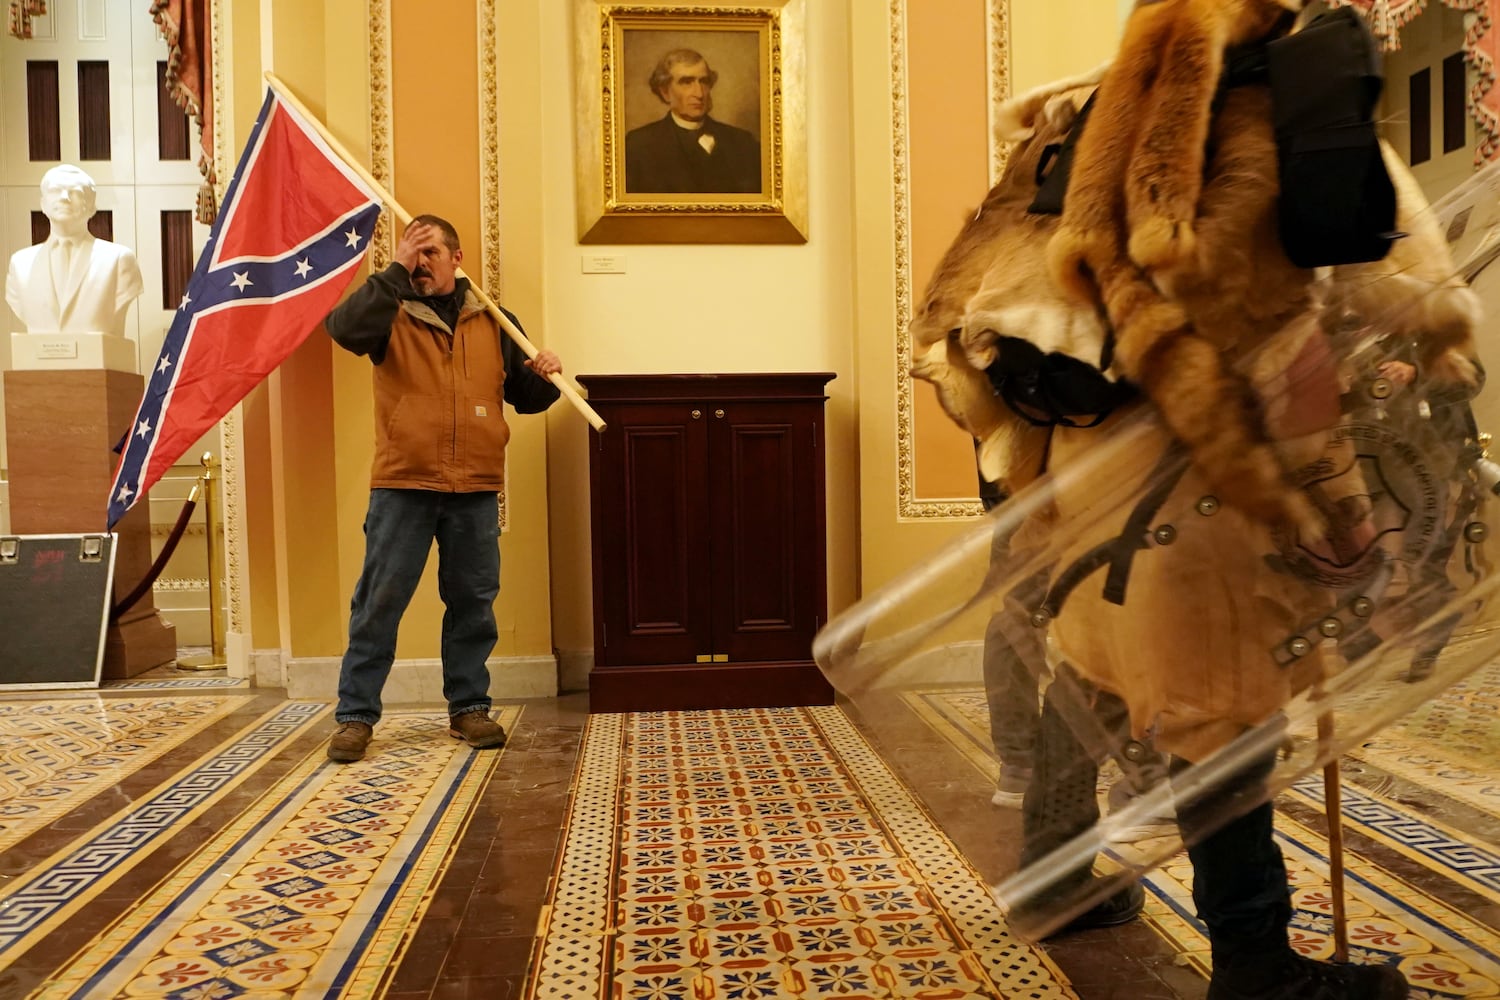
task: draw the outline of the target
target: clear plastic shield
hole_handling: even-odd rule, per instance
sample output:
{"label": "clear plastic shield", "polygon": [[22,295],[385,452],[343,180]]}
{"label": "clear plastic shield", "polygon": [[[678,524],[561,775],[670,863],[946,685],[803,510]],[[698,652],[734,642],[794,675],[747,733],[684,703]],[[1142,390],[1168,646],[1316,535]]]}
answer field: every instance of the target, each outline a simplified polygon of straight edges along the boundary
{"label": "clear plastic shield", "polygon": [[[1500,469],[1485,453],[1485,395],[1417,362],[1424,295],[1418,292],[1377,316],[1331,306],[1283,331],[1245,368],[1266,412],[1284,416],[1275,446],[1329,527],[1317,538],[1268,530],[1210,491],[1146,403],[1118,412],[1098,427],[1053,429],[1047,475],[1001,505],[924,563],[831,621],[816,640],[814,654],[835,687],[864,711],[889,711],[888,700],[945,686],[986,693],[997,744],[1027,728],[1047,735],[1030,755],[1019,869],[995,887],[1017,933],[1040,938],[1448,688],[1500,652],[1494,532]],[[1500,316],[1500,280],[1486,270],[1500,251],[1500,173],[1491,167],[1431,210],[1489,316]],[[1311,357],[1316,365],[1262,364],[1266,359]]]}

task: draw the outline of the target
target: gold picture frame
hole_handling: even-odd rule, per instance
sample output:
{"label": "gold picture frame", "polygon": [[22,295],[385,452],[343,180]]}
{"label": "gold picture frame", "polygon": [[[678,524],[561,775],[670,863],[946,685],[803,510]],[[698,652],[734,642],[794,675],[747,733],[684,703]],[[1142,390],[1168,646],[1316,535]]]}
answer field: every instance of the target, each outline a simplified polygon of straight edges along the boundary
{"label": "gold picture frame", "polygon": [[[579,243],[739,244],[744,243],[805,243],[808,237],[805,62],[805,0],[699,0],[693,4],[577,0],[578,202]],[[710,73],[710,128],[720,139],[704,147],[703,161],[714,165],[688,175],[664,158],[676,156],[677,134],[666,98],[652,90],[653,73],[668,53],[700,52]]]}

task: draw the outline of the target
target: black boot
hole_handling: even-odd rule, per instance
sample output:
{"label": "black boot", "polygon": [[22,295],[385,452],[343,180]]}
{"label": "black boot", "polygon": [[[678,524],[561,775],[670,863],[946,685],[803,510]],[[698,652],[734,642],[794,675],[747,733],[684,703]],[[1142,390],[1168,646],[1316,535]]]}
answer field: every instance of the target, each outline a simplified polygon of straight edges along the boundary
{"label": "black boot", "polygon": [[[1409,992],[1403,975],[1394,967],[1342,965],[1318,962],[1299,955],[1289,946],[1286,929],[1292,913],[1284,861],[1273,836],[1273,805],[1267,801],[1245,808],[1265,796],[1264,780],[1274,762],[1268,757],[1220,788],[1194,798],[1178,795],[1178,815],[1194,870],[1193,895],[1200,917],[1208,927],[1214,967],[1206,1000],[1406,1000]],[[1222,823],[1225,815],[1236,817]]]}
{"label": "black boot", "polygon": [[1407,1000],[1409,986],[1400,971],[1391,966],[1368,966],[1325,963],[1302,957],[1289,949],[1274,956],[1244,956],[1238,961],[1215,964],[1206,1000]]}

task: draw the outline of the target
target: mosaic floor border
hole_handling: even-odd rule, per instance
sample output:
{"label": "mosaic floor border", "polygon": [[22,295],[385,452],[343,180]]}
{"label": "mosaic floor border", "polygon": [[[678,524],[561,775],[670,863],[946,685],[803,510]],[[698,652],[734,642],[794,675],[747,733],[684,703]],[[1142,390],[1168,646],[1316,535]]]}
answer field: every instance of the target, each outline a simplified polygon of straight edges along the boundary
{"label": "mosaic floor border", "polygon": [[0,852],[10,848],[117,783],[121,774],[131,773],[148,766],[220,720],[246,701],[245,696],[127,698],[56,699],[41,705],[29,702],[0,703]]}
{"label": "mosaic floor border", "polygon": [[120,811],[7,885],[0,895],[0,960],[20,952],[113,882],[182,824],[223,797],[251,771],[316,720],[332,712],[327,703],[289,703],[267,713],[187,769]]}
{"label": "mosaic floor border", "polygon": [[106,691],[123,690],[249,688],[249,678],[219,677],[195,677],[191,678],[174,678],[106,681],[99,688]]}
{"label": "mosaic floor border", "polygon": [[[1413,984],[1412,1000],[1500,999],[1500,933],[1393,875],[1353,851],[1345,851],[1351,947],[1356,961],[1398,963]],[[1417,862],[1430,872],[1487,898],[1500,899],[1500,852],[1385,798],[1345,784],[1342,792],[1344,825]],[[1308,827],[1279,811],[1276,829],[1294,887],[1293,941],[1306,954],[1323,959],[1332,956],[1332,902],[1327,890],[1327,835]],[[1196,920],[1189,890],[1191,869],[1184,853],[1142,880],[1149,893],[1145,920],[1205,977],[1209,969],[1205,928]],[[976,768],[991,781],[996,769],[982,712],[986,711],[982,690],[952,688],[910,692],[906,704],[969,760],[988,754],[987,767]],[[1321,774],[1301,779],[1287,795],[1317,812],[1323,809]],[[1433,772],[1411,767],[1412,778],[1431,788]],[[1487,803],[1481,797],[1470,803],[1493,810],[1500,797]]]}
{"label": "mosaic floor border", "polygon": [[1076,996],[1047,956],[1010,937],[988,887],[838,708],[592,715],[586,730],[551,895],[543,915],[527,998],[553,1000],[724,997],[763,1000],[797,994],[846,997],[1010,997],[1046,1000]]}
{"label": "mosaic floor border", "polygon": [[[331,765],[320,745],[192,857],[32,996],[42,998],[152,995],[174,1000],[239,997],[261,1000],[299,996],[366,998],[381,995],[473,814],[473,807],[505,751],[474,751],[447,735],[446,722],[427,712],[387,713],[369,756],[356,764]],[[519,706],[496,706],[495,719],[512,731],[523,709]]]}

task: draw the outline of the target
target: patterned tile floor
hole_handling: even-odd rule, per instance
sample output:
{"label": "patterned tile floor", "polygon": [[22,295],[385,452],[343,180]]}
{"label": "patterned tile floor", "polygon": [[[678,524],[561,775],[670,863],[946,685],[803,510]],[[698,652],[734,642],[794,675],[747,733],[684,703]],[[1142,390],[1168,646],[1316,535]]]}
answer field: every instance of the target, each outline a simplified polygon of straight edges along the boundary
{"label": "patterned tile floor", "polygon": [[[1015,866],[1015,812],[988,807],[988,762],[963,693],[849,715],[838,709],[591,717],[581,694],[496,708],[513,736],[503,753],[474,753],[445,737],[440,710],[392,712],[365,762],[341,768],[323,762],[330,708],[208,675],[166,672],[92,692],[0,697],[0,997],[176,997],[596,998],[915,997],[1077,997],[1081,1000],[1202,1000],[1201,940],[1183,900],[1185,870],[1171,864],[1154,876],[1153,922],[1058,939],[1039,951],[1009,940],[982,886]],[[1496,996],[1500,896],[1500,783],[1490,781],[1500,746],[1499,676],[1486,676],[1382,734],[1345,763],[1358,946],[1398,954],[1427,999]],[[1317,787],[1283,796],[1281,832],[1298,886],[1299,930],[1314,951],[1325,939]]]}
{"label": "patterned tile floor", "polygon": [[[1398,964],[1413,986],[1413,1000],[1500,999],[1500,848],[1493,839],[1500,816],[1500,792],[1493,763],[1500,745],[1500,669],[1484,670],[1351,753],[1346,767],[1342,814],[1350,849],[1346,856],[1351,961]],[[1293,945],[1306,954],[1326,959],[1332,952],[1332,901],[1327,888],[1327,846],[1321,776],[1304,780],[1279,799],[1278,834],[1294,885]],[[990,781],[998,770],[987,740],[987,719],[982,690],[948,689],[909,694],[908,707]],[[1148,894],[1147,920],[1194,968],[1207,975],[1207,940],[1190,903],[1191,867],[1183,854],[1146,879]]]}
{"label": "patterned tile floor", "polygon": [[799,994],[866,1000],[881,997],[991,997],[1062,998],[1076,996],[1043,954],[1011,938],[986,886],[836,707],[596,716],[588,727],[566,842],[560,856],[543,947],[527,997],[563,1000],[600,994],[598,984],[611,982],[620,1000],[689,1000],[700,997],[764,1000]]}

